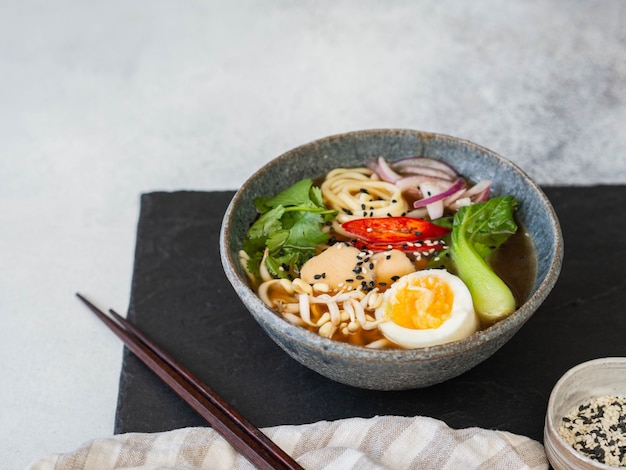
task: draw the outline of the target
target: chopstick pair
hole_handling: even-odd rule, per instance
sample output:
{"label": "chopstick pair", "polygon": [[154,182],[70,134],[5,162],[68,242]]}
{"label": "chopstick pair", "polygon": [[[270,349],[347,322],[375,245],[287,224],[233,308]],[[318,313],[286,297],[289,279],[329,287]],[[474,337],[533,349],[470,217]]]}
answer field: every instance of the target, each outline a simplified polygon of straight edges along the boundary
{"label": "chopstick pair", "polygon": [[303,469],[297,462],[227,403],[211,389],[197,378],[186,368],[175,360],[143,334],[137,327],[111,309],[110,316],[100,310],[80,293],[76,293],[77,297],[124,342],[128,349],[132,352],[200,415],[240,453],[259,469]]}

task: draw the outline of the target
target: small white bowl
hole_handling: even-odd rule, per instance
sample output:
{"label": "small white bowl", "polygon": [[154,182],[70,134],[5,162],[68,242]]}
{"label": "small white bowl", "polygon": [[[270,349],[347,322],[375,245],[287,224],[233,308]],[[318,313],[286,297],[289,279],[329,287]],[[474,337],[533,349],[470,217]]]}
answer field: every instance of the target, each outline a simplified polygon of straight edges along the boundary
{"label": "small white bowl", "polygon": [[609,357],[585,362],[574,367],[565,373],[556,384],[551,393],[548,404],[544,432],[544,446],[548,459],[555,470],[564,470],[579,469],[583,470],[610,469],[616,468],[591,459],[578,452],[563,439],[558,432],[564,417],[580,405],[594,398],[607,395],[626,396],[626,357]]}

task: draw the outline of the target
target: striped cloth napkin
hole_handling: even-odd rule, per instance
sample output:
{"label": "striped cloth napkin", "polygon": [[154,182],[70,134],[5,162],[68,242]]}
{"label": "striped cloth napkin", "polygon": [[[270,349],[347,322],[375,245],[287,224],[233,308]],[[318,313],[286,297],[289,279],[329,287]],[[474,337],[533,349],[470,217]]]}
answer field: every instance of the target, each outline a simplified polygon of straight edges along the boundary
{"label": "striped cloth napkin", "polygon": [[[380,416],[372,418],[353,418],[302,425],[286,425],[264,428],[263,431],[306,469],[376,470],[381,469],[548,469],[547,459],[542,445],[532,439],[507,432],[473,428],[454,430],[441,421],[426,417],[406,417]],[[159,433],[130,433],[89,441],[73,452],[45,456],[31,465],[28,470],[67,470],[128,468],[143,469],[253,469],[252,465],[229,446],[213,429],[194,427]]]}

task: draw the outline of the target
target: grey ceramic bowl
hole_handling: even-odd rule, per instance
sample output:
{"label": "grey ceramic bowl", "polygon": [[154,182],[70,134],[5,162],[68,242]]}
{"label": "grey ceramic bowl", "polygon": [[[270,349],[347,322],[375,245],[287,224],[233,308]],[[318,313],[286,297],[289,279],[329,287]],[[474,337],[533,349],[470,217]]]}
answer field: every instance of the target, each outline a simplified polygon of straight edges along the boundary
{"label": "grey ceramic bowl", "polygon": [[[551,291],[559,275],[563,253],[563,243],[559,224],[552,206],[540,188],[518,167],[495,153],[473,143],[449,136],[410,130],[367,130],[332,136],[303,145],[285,153],[271,161],[252,175],[236,193],[224,216],[220,240],[221,258],[226,275],[245,306],[270,337],[293,358],[302,364],[335,381],[362,388],[380,390],[399,390],[426,387],[458,376],[491,356],[514,335],[533,314]],[[514,194],[520,202],[519,217],[531,236],[537,251],[537,275],[530,297],[519,309],[502,321],[463,340],[427,348],[407,350],[399,349],[374,350],[327,339],[288,322],[266,306],[250,287],[245,274],[238,262],[238,255],[245,233],[256,215],[253,199],[262,195],[273,195],[305,177],[316,178],[337,167],[362,166],[368,156],[384,156],[391,161],[417,154],[435,158],[449,163],[470,180],[488,179],[493,181],[493,195]]]}

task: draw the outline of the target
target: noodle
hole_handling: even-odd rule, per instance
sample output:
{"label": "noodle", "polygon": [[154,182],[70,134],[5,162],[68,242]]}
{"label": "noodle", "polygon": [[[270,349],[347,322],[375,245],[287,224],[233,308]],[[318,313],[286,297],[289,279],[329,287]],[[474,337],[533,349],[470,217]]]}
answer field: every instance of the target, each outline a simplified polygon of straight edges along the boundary
{"label": "noodle", "polygon": [[341,224],[351,219],[367,217],[384,217],[405,215],[409,208],[400,188],[391,183],[372,178],[372,172],[366,168],[353,168],[349,169],[339,168],[329,172],[321,186],[324,201],[326,206],[339,212],[333,223],[333,227],[337,233],[349,236],[341,228]]}
{"label": "noodle", "polygon": [[373,312],[380,305],[382,298],[375,289],[367,293],[360,290],[355,290],[348,292],[340,292],[332,296],[325,293],[320,294],[300,292],[297,286],[299,279],[293,281],[291,287],[286,284],[290,281],[273,279],[262,283],[258,289],[258,295],[267,306],[275,310],[290,322],[303,326],[323,336],[349,342],[349,337],[359,332],[373,330],[377,327],[378,322],[373,319]]}

